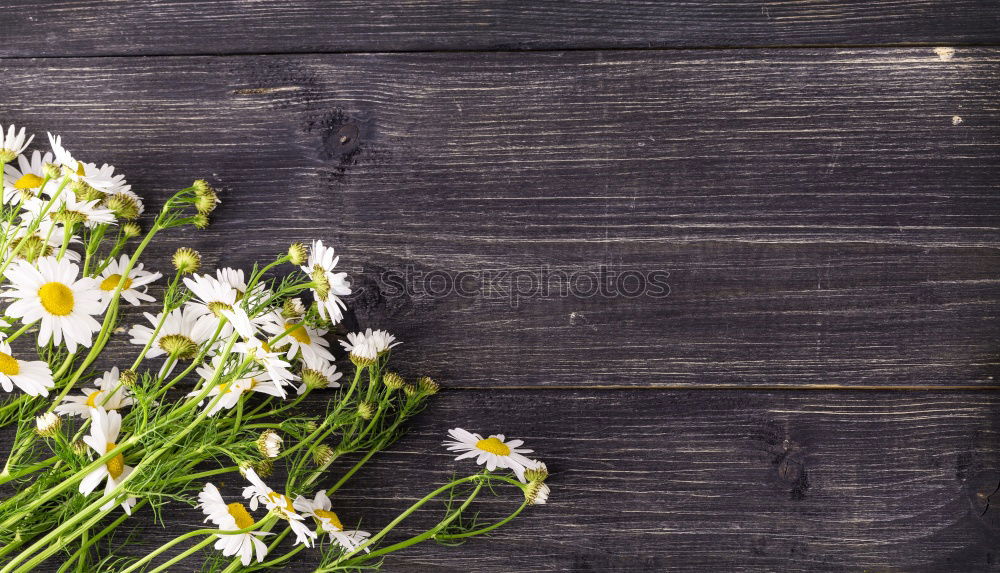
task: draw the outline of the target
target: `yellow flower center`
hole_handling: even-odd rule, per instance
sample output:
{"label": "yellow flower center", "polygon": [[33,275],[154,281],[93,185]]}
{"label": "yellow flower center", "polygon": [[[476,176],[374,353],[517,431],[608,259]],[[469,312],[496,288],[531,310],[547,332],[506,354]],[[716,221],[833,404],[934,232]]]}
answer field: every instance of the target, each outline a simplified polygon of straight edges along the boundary
{"label": "yellow flower center", "polygon": [[78,167],[77,165],[76,175],[81,176],[85,176],[86,174],[85,170],[84,165],[82,162],[78,161]]}
{"label": "yellow flower center", "polygon": [[287,334],[300,343],[307,345],[311,343],[311,340],[307,331],[302,325],[296,325],[293,323],[285,323],[285,330],[296,327]]}
{"label": "yellow flower center", "polygon": [[[121,280],[122,276],[119,274],[112,274],[102,281],[100,285],[100,289],[106,291],[113,291]],[[121,290],[126,290],[130,288],[132,284],[132,278],[126,278],[125,282]]]}
{"label": "yellow flower center", "polygon": [[495,437],[490,437],[483,440],[479,440],[476,445],[478,449],[501,456],[508,456],[511,452],[510,448],[497,438]]}
{"label": "yellow flower center", "polygon": [[237,528],[241,529],[245,529],[254,525],[255,521],[242,503],[234,502],[227,505],[229,514],[234,518]]}
{"label": "yellow flower center", "polygon": [[98,390],[90,393],[89,392],[86,402],[87,407],[96,408],[97,407],[96,402],[102,391]]}
{"label": "yellow flower center", "polygon": [[74,305],[74,298],[73,293],[70,288],[59,282],[50,282],[41,286],[38,291],[42,306],[52,315],[61,316],[69,315],[73,311]]}
{"label": "yellow flower center", "polygon": [[272,503],[291,514],[294,514],[295,512],[291,499],[284,495],[277,492],[272,491],[267,496]]}
{"label": "yellow flower center", "polygon": [[343,525],[336,514],[332,511],[320,509],[317,509],[312,512],[318,517],[328,519],[335,529],[341,531],[345,530],[344,529]]}
{"label": "yellow flower center", "polygon": [[19,374],[20,368],[18,361],[8,354],[0,352],[0,373],[9,376],[13,376]]}
{"label": "yellow flower center", "polygon": [[34,174],[28,173],[19,178],[14,184],[14,187],[21,190],[26,189],[31,189],[39,187],[43,182],[42,178]]}
{"label": "yellow flower center", "polygon": [[[121,476],[124,471],[124,457],[122,453],[120,453],[106,462],[107,469],[112,479],[116,480]],[[106,451],[110,451],[118,445],[112,442],[108,442],[106,445]]]}

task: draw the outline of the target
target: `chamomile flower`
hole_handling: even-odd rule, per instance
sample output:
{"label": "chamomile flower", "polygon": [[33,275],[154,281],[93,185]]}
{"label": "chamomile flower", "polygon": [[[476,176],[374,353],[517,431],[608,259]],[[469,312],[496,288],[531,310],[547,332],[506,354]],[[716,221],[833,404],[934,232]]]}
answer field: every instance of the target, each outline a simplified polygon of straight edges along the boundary
{"label": "chamomile flower", "polygon": [[277,349],[286,349],[285,354],[288,359],[300,357],[304,360],[318,360],[333,361],[334,357],[329,349],[329,341],[324,338],[328,331],[323,329],[314,328],[308,325],[285,319],[279,311],[272,311],[260,317],[257,321],[262,331],[272,338],[283,335],[273,346]]}
{"label": "chamomile flower", "polygon": [[303,368],[301,377],[303,382],[296,391],[299,395],[303,394],[308,387],[314,390],[335,388],[340,387],[339,379],[343,377],[343,373],[339,372],[335,363],[320,359],[307,359],[303,361]]}
{"label": "chamomile flower", "polygon": [[[326,490],[321,490],[316,493],[314,500],[310,500],[303,496],[297,497],[293,505],[296,510],[307,516],[313,517],[323,531],[328,533],[331,542],[337,542],[346,552],[354,551],[372,535],[368,532],[356,530],[346,530],[336,513],[330,510],[332,506],[330,498],[326,494]],[[370,551],[366,546],[365,553]]]}
{"label": "chamomile flower", "polygon": [[299,376],[294,375],[289,369],[291,364],[282,359],[281,352],[274,352],[265,341],[256,338],[252,338],[246,341],[234,345],[233,351],[239,354],[250,358],[265,371],[276,384],[282,385],[299,380]]}
{"label": "chamomile flower", "polygon": [[[28,218],[16,225],[2,224],[3,235],[13,234],[12,238],[5,256],[10,256],[16,249],[18,258],[34,261],[41,257],[52,256],[58,252],[62,245],[63,237],[63,231],[54,232],[55,225],[48,221],[40,221],[34,230],[30,229],[32,219]],[[81,254],[69,248],[63,255],[63,259],[78,263],[81,259]],[[73,236],[70,240],[70,244],[80,243],[79,237]]]}
{"label": "chamomile flower", "polygon": [[[121,298],[138,307],[142,301],[153,302],[154,298],[146,293],[146,286],[160,278],[162,274],[158,272],[155,273],[143,270],[143,263],[137,263],[129,272],[121,291]],[[122,254],[118,260],[112,260],[102,272],[98,278],[100,279],[99,288],[101,292],[101,302],[106,307],[113,298],[113,294],[122,278],[122,274],[128,266],[130,256]]]}
{"label": "chamomile flower", "polygon": [[[206,483],[202,491],[198,494],[199,506],[207,517],[205,521],[209,521],[218,526],[221,531],[236,531],[249,528],[255,525],[255,521],[242,503],[237,502],[226,504],[218,490],[212,483]],[[213,547],[222,551],[223,556],[228,557],[239,554],[242,565],[248,566],[256,553],[257,563],[262,562],[267,553],[267,546],[257,537],[264,537],[273,534],[268,532],[253,531],[244,533],[217,535],[218,540]]]}
{"label": "chamomile flower", "polygon": [[322,240],[317,240],[312,243],[309,257],[306,264],[300,268],[317,283],[313,290],[321,317],[330,321],[335,324],[343,319],[343,311],[347,306],[340,297],[351,295],[350,283],[345,272],[333,272],[339,260],[339,256],[335,255],[334,248],[324,246]]}
{"label": "chamomile flower", "polygon": [[92,335],[101,329],[101,324],[92,317],[103,312],[96,281],[91,278],[79,278],[79,267],[67,260],[58,261],[53,257],[42,257],[33,264],[19,260],[10,265],[4,274],[14,288],[0,296],[15,299],[6,309],[6,315],[21,319],[25,325],[39,321],[38,344],[44,345],[51,341],[58,345],[64,340],[69,352],[75,352],[78,345],[89,347],[92,342]]}
{"label": "chamomile flower", "polygon": [[[83,437],[83,441],[94,451],[97,457],[103,456],[116,447],[121,425],[121,415],[115,411],[108,412],[102,407],[96,407],[91,415],[90,434]],[[109,493],[131,474],[134,468],[125,464],[124,455],[119,453],[104,464],[90,473],[81,480],[79,487],[80,494],[88,495],[95,490],[102,480],[106,479],[105,496]],[[128,497],[119,502],[126,513],[130,515],[132,506],[136,503],[135,497]],[[102,512],[109,509],[117,502],[113,500],[101,507]]]}
{"label": "chamomile flower", "polygon": [[350,353],[352,361],[362,364],[371,364],[382,354],[401,342],[395,342],[395,337],[384,330],[373,330],[369,328],[365,332],[349,333],[346,341],[340,341],[341,346]]}
{"label": "chamomile flower", "polygon": [[25,361],[15,358],[10,345],[4,340],[0,340],[0,386],[9,393],[16,386],[30,396],[48,396],[48,390],[54,387],[51,369],[45,361]]}
{"label": "chamomile flower", "polygon": [[84,183],[89,189],[98,191],[97,195],[103,195],[105,190],[112,188],[117,182],[123,179],[122,175],[114,176],[114,167],[106,164],[100,167],[92,163],[85,163],[76,159],[62,144],[61,136],[54,136],[48,132],[48,136],[54,159],[54,163],[62,167],[63,173],[75,182]]}
{"label": "chamomile flower", "polygon": [[132,405],[134,401],[129,392],[120,381],[120,375],[117,367],[113,367],[110,371],[105,372],[102,376],[94,380],[95,387],[87,387],[82,389],[82,394],[73,396],[66,396],[55,410],[58,414],[79,416],[85,419],[90,418],[94,409],[100,406],[107,411],[117,410]]}
{"label": "chamomile flower", "polygon": [[22,201],[26,193],[32,196],[38,196],[45,178],[43,169],[45,163],[51,163],[53,159],[51,152],[46,152],[43,157],[40,151],[34,150],[29,161],[26,155],[18,155],[18,167],[9,164],[4,167],[3,178],[3,203],[8,204],[17,204]]}
{"label": "chamomile flower", "polygon": [[[233,409],[243,395],[250,392],[261,393],[281,398],[285,398],[287,394],[283,387],[273,382],[267,372],[260,372],[237,379],[232,379],[232,375],[228,371],[237,365],[234,361],[229,361],[223,368],[223,372],[220,376],[220,381],[207,393],[207,401],[210,405],[208,415],[214,415],[224,409]],[[217,356],[213,359],[211,364],[198,367],[195,371],[205,380],[214,380],[222,358]],[[195,391],[189,395],[198,395],[200,391]],[[221,394],[221,398],[215,398]]]}
{"label": "chamomile flower", "polygon": [[34,134],[26,138],[24,126],[18,132],[13,124],[10,124],[5,136],[3,132],[2,126],[0,126],[0,161],[5,163],[13,161],[19,155],[28,147],[34,138]]}
{"label": "chamomile flower", "polygon": [[476,458],[476,463],[480,465],[485,464],[488,470],[493,471],[497,468],[506,468],[512,470],[521,482],[526,482],[524,471],[537,463],[522,454],[534,452],[530,449],[518,448],[523,444],[523,440],[514,440],[506,441],[503,434],[491,435],[485,439],[478,434],[471,433],[461,428],[455,428],[448,431],[449,435],[455,441],[445,441],[444,444],[450,452],[463,452],[454,459]]}
{"label": "chamomile flower", "polygon": [[[162,313],[155,316],[149,313],[144,313],[145,318],[154,326],[136,325],[130,329],[131,343],[143,346],[153,340],[146,358],[153,358],[167,354],[172,355],[179,359],[191,359],[197,355],[199,347],[211,339],[218,325],[218,321],[213,316],[204,314],[200,309],[186,304],[184,307],[172,310],[166,317],[163,325],[154,337],[154,329],[162,317]],[[224,329],[222,336],[226,335]]]}
{"label": "chamomile flower", "polygon": [[248,339],[254,337],[256,330],[243,308],[238,305],[239,292],[233,286],[209,275],[195,275],[184,279],[184,283],[193,294],[197,297],[197,301],[188,304],[206,309],[204,311],[227,319],[241,336]]}
{"label": "chamomile flower", "polygon": [[[235,269],[227,267],[216,270],[216,277],[219,282],[229,286],[236,290],[237,294],[237,302],[246,297],[248,285],[245,279],[244,271],[241,269]],[[262,284],[258,282],[254,287],[250,299],[251,304],[257,304],[260,300],[262,295],[267,294],[267,288]]]}
{"label": "chamomile flower", "polygon": [[312,547],[317,534],[302,522],[306,519],[296,511],[290,498],[283,494],[276,492],[264,483],[252,468],[246,468],[244,475],[251,485],[247,486],[243,492],[244,498],[250,499],[250,510],[256,510],[259,504],[263,504],[268,510],[273,512],[280,517],[288,521],[289,525],[296,536],[296,544],[301,543],[307,547]]}

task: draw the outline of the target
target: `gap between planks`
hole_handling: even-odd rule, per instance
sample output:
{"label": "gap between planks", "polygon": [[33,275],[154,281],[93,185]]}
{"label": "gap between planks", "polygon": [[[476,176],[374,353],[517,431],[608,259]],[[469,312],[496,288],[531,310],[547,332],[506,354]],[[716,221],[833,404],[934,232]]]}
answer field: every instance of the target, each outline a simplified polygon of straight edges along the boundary
{"label": "gap between planks", "polygon": [[570,390],[576,391],[599,390],[615,391],[628,390],[679,390],[712,391],[764,391],[768,392],[783,391],[843,391],[847,392],[858,391],[905,391],[928,392],[955,391],[974,391],[987,392],[1000,391],[1000,386],[966,385],[859,385],[813,384],[797,386],[777,385],[742,385],[708,384],[695,385],[681,384],[652,384],[650,385],[588,385],[584,386],[560,385],[476,386],[442,386],[442,391],[506,391],[510,390],[521,391]]}
{"label": "gap between planks", "polygon": [[612,47],[588,46],[553,48],[525,49],[512,48],[472,50],[464,49],[439,49],[385,50],[376,51],[366,50],[287,51],[273,52],[218,52],[162,53],[75,54],[39,56],[19,55],[8,56],[0,55],[0,60],[33,60],[139,58],[241,57],[246,56],[262,57],[279,56],[368,55],[437,54],[491,53],[543,53],[586,52],[659,52],[763,50],[846,49],[897,49],[930,48],[945,46],[955,48],[1000,48],[1000,43],[926,42],[869,44],[863,43],[823,44],[751,45],[702,45],[647,47]]}

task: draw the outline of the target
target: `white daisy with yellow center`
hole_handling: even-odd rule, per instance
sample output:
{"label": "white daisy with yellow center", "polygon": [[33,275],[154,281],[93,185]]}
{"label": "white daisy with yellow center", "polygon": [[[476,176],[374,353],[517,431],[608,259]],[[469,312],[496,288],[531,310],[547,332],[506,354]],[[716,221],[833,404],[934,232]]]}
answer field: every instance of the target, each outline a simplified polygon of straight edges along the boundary
{"label": "white daisy with yellow center", "polygon": [[353,357],[368,361],[373,361],[393,347],[401,343],[396,341],[395,337],[384,330],[373,330],[369,328],[365,332],[347,333],[347,340],[340,341],[341,346],[350,353]]}
{"label": "white daisy with yellow center", "polygon": [[21,361],[14,356],[10,345],[4,340],[0,340],[0,385],[7,392],[12,392],[14,385],[30,396],[48,396],[48,390],[54,387],[51,369],[45,361]]}
{"label": "white daisy with yellow center", "polygon": [[23,324],[39,323],[38,345],[44,345],[51,341],[58,345],[64,341],[70,352],[75,352],[78,346],[90,347],[93,334],[101,329],[101,324],[92,317],[101,314],[104,309],[100,301],[100,292],[96,281],[91,278],[79,278],[79,267],[66,259],[60,261],[52,257],[41,257],[33,264],[22,260],[16,261],[7,268],[5,275],[14,289],[0,295],[14,300],[6,309],[6,315],[21,319]]}
{"label": "white daisy with yellow center", "polygon": [[245,341],[234,345],[233,351],[245,357],[250,358],[265,371],[270,375],[270,379],[276,384],[283,385],[299,380],[298,376],[289,371],[290,363],[282,359],[282,354],[271,349],[267,342],[256,338]]}
{"label": "white daisy with yellow center", "polygon": [[272,338],[283,335],[273,346],[279,350],[284,350],[287,358],[292,359],[300,357],[304,360],[320,360],[331,361],[335,359],[329,348],[330,342],[324,338],[329,331],[284,318],[279,311],[272,311],[260,317],[255,321],[259,324],[262,331]]}
{"label": "white daisy with yellow center", "polygon": [[304,393],[308,386],[312,385],[314,389],[330,389],[340,387],[339,379],[343,377],[343,373],[338,371],[336,364],[322,359],[307,359],[303,361],[303,383],[298,387],[297,392],[300,395]]}
{"label": "white daisy with yellow center", "polygon": [[[207,517],[204,521],[210,521],[222,531],[237,531],[251,527],[255,525],[255,520],[242,503],[236,502],[227,504],[216,487],[211,483],[206,483],[202,491],[198,496],[200,508]],[[217,535],[218,539],[214,546],[218,550],[222,551],[223,556],[228,557],[239,554],[242,565],[248,566],[256,553],[257,563],[262,562],[267,553],[267,546],[257,537],[265,537],[274,534],[260,531],[253,531],[237,534],[223,534]]]}
{"label": "white daisy with yellow center", "polygon": [[488,470],[493,471],[498,468],[506,468],[512,470],[521,482],[527,483],[524,474],[526,469],[533,467],[538,463],[522,454],[533,453],[531,449],[519,448],[524,442],[520,440],[514,440],[506,441],[503,434],[491,435],[485,438],[478,434],[469,432],[461,428],[453,428],[448,433],[454,441],[445,441],[444,444],[450,452],[463,452],[454,459],[475,458],[478,465],[486,465]]}
{"label": "white daisy with yellow center", "polygon": [[197,299],[189,304],[219,317],[225,317],[241,336],[248,339],[256,336],[256,329],[244,309],[240,306],[239,302],[242,297],[236,288],[209,275],[195,275],[184,279],[184,283]]}
{"label": "white daisy with yellow center", "polygon": [[[330,499],[326,494],[326,490],[319,490],[312,501],[303,496],[297,497],[293,505],[296,510],[307,516],[313,517],[323,531],[328,533],[331,542],[336,542],[346,551],[354,551],[372,535],[368,532],[357,530],[346,530],[336,513],[332,512],[332,504]],[[366,546],[365,553],[370,551]]]}
{"label": "white daisy with yellow center", "polygon": [[[155,316],[149,313],[144,313],[145,318],[154,326],[136,325],[129,330],[130,342],[142,346],[153,340],[146,358],[154,358],[167,354],[173,354],[179,359],[190,359],[196,356],[200,346],[210,340],[218,325],[217,319],[213,316],[204,314],[201,309],[186,304],[184,307],[172,310],[166,317],[163,325],[154,337],[154,328],[162,317],[162,313]],[[221,337],[228,335],[224,328]]]}
{"label": "white daisy with yellow center", "polygon": [[[155,302],[154,297],[146,294],[147,286],[162,277],[162,273],[145,271],[143,263],[137,263],[128,273],[121,291],[121,297],[134,306],[138,306],[143,302]],[[129,263],[130,257],[124,254],[117,260],[112,260],[102,272],[98,278],[102,304],[107,306],[113,298],[114,292],[122,278],[123,274]]]}
{"label": "white daisy with yellow center", "polygon": [[77,416],[85,419],[89,418],[97,407],[101,407],[108,411],[118,410],[127,406],[133,405],[134,401],[129,392],[120,381],[120,375],[118,367],[114,367],[109,371],[105,372],[102,376],[94,380],[95,387],[86,387],[81,390],[82,394],[66,396],[55,410],[58,414]]}
{"label": "white daisy with yellow center", "polygon": [[296,544],[300,543],[308,547],[312,547],[317,536],[316,532],[312,531],[304,522],[305,517],[296,512],[291,499],[286,495],[276,492],[266,485],[252,468],[246,468],[244,475],[251,485],[246,487],[243,492],[244,498],[250,499],[250,508],[255,511],[261,503],[269,510],[288,522],[296,537]]}
{"label": "white daisy with yellow center", "polygon": [[27,195],[38,196],[42,190],[42,185],[45,179],[43,170],[45,163],[52,163],[53,157],[51,153],[47,151],[43,156],[40,151],[34,150],[30,158],[24,155],[19,155],[17,159],[18,167],[9,164],[4,167],[3,178],[3,203],[8,204],[19,204]]}
{"label": "white daisy with yellow center", "polygon": [[[258,372],[239,379],[231,379],[231,371],[237,365],[235,361],[227,361],[219,381],[207,394],[206,402],[210,405],[208,415],[214,415],[220,411],[231,409],[236,406],[243,395],[252,392],[261,393],[281,398],[285,398],[287,394],[283,387],[274,383],[267,372]],[[211,380],[215,378],[216,372],[220,368],[221,357],[215,356],[211,364],[198,367],[196,371],[203,380]],[[198,395],[201,391],[194,391],[189,395]]]}
{"label": "white daisy with yellow center", "polygon": [[[115,411],[108,412],[102,407],[97,407],[91,414],[90,434],[83,437],[83,441],[93,450],[97,457],[103,456],[116,447],[121,426],[121,415]],[[123,453],[118,453],[104,464],[90,473],[81,480],[79,487],[80,494],[88,495],[94,491],[102,480],[106,479],[105,496],[109,493],[131,474],[134,468],[125,464]],[[127,497],[120,501],[112,500],[101,507],[102,512],[108,510],[116,503],[120,503],[125,513],[131,515],[131,509],[137,501],[134,497]]]}
{"label": "white daisy with yellow center", "polygon": [[10,124],[5,135],[3,131],[2,126],[0,126],[0,162],[6,163],[12,161],[28,147],[34,138],[34,134],[27,138],[24,126],[18,132],[13,124]]}
{"label": "white daisy with yellow center", "polygon": [[339,261],[339,256],[335,256],[334,247],[324,247],[322,240],[316,240],[312,243],[307,263],[300,268],[315,280],[320,277],[325,284],[320,288],[312,288],[321,317],[335,324],[342,320],[346,305],[340,297],[347,296],[352,293],[350,282],[346,272],[333,272]]}

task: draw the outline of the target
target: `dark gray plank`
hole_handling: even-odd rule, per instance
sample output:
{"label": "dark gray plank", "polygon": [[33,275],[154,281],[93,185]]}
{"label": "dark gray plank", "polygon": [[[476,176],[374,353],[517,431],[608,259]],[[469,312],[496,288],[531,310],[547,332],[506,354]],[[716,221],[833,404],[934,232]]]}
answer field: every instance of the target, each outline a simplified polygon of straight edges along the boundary
{"label": "dark gray plank", "polygon": [[[153,204],[194,177],[206,176],[225,190],[225,201],[212,230],[166,239],[156,256],[190,242],[225,264],[247,264],[295,240],[323,236],[339,245],[359,291],[353,303],[364,324],[393,328],[406,342],[400,353],[418,369],[439,371],[454,385],[468,387],[559,385],[893,386],[994,384],[1000,289],[1000,196],[996,192],[1000,114],[994,99],[1000,80],[997,49],[963,49],[953,54],[917,48],[885,50],[816,50],[515,54],[447,54],[118,59],[10,60],[0,65],[1,122],[16,121],[34,130],[59,129],[79,155],[119,164]],[[417,271],[598,272],[669,272],[669,296],[530,296],[513,304],[487,291],[494,277],[480,276],[473,296],[390,296],[382,271],[403,272],[409,264]]]}
{"label": "dark gray plank", "polygon": [[0,2],[0,34],[7,39],[0,48],[0,56],[47,56],[341,52],[375,51],[697,47],[849,44],[854,45],[996,43],[1000,38],[1000,6],[988,0],[940,0],[796,2],[760,2],[744,0],[695,1],[677,0],[654,2],[631,0],[608,2],[593,0],[510,2],[495,0],[467,2],[379,0],[374,2],[301,0],[293,2],[231,0],[195,3],[189,0],[110,2],[90,0],[47,2]]}
{"label": "dark gray plank", "polygon": [[[928,392],[580,391],[501,391],[445,392],[414,424],[412,433],[366,468],[333,499],[343,520],[374,530],[455,472],[473,469],[469,462],[453,462],[439,444],[449,427],[520,436],[547,461],[552,471],[550,504],[535,508],[489,539],[477,539],[455,549],[425,544],[386,561],[385,572],[437,571],[708,571],[841,571],[974,572],[998,570],[996,550],[1000,539],[1000,428],[995,392]],[[140,554],[172,535],[200,526],[195,513],[173,512],[169,533],[150,525],[124,550]],[[415,524],[432,523],[436,511],[417,512]],[[485,512],[508,510],[516,501],[486,508]],[[400,536],[417,534],[416,526],[399,532]],[[338,479],[339,471],[332,471],[326,486]]]}

